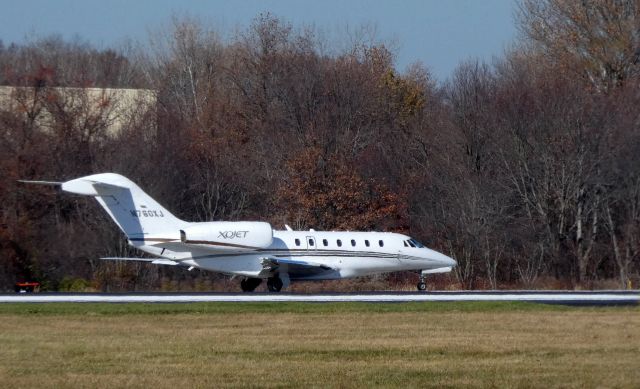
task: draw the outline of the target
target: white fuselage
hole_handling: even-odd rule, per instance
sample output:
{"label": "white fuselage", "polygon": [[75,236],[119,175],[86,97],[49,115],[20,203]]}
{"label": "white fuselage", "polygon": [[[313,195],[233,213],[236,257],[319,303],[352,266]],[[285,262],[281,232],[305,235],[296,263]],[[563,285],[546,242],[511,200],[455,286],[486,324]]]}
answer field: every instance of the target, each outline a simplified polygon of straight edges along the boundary
{"label": "white fuselage", "polygon": [[314,280],[347,278],[379,273],[413,270],[422,272],[418,290],[425,290],[424,274],[450,271],[457,263],[447,256],[427,248],[417,241],[407,236],[395,233],[361,232],[293,231],[288,226],[286,231],[275,231],[269,223],[246,221],[218,221],[191,223],[181,220],[173,215],[128,178],[114,173],[100,173],[63,182],[39,181],[22,181],[28,183],[59,186],[64,192],[94,197],[127,237],[131,245],[153,256],[153,258],[130,258],[108,257],[102,259],[149,262],[153,264],[199,268],[232,275],[244,276],[241,286],[244,291],[253,291],[264,278],[270,291],[278,291],[292,280]]}
{"label": "white fuselage", "polygon": [[[200,268],[216,272],[251,277],[263,277],[263,259],[272,258],[286,260],[294,264],[283,263],[277,271],[281,274],[286,273],[291,280],[311,280],[348,278],[378,273],[414,270],[429,270],[455,266],[455,261],[447,256],[425,247],[412,247],[406,243],[410,238],[402,234],[377,232],[283,231],[274,230],[272,243],[267,248],[247,249],[237,249],[219,246],[214,242],[203,243],[196,247],[176,241],[156,243],[152,240],[146,240],[143,245],[136,243],[136,247],[151,254],[179,262],[183,266]],[[296,261],[307,264],[321,265],[324,267],[313,274],[299,269],[294,265]]]}

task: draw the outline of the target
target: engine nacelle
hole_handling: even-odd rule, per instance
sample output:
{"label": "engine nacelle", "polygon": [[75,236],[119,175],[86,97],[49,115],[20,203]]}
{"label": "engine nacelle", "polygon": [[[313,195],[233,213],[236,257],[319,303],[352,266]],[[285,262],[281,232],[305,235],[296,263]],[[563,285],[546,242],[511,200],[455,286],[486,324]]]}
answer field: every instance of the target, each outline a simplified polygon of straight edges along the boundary
{"label": "engine nacelle", "polygon": [[250,250],[261,249],[269,247],[273,240],[273,230],[270,224],[265,222],[243,222],[212,222],[192,223],[187,227],[180,231],[181,241],[186,244],[218,249],[241,250]]}

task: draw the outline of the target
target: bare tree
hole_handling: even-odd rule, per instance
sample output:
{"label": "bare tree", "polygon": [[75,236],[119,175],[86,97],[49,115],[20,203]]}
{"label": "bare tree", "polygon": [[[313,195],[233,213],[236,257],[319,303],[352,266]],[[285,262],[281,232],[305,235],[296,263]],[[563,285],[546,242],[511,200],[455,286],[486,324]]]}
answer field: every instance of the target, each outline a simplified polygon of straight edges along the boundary
{"label": "bare tree", "polygon": [[621,84],[631,77],[637,76],[640,69],[640,36],[638,32],[640,25],[640,3],[636,0],[601,0],[579,1],[551,0],[523,0],[520,4],[518,15],[518,24],[522,33],[558,67],[570,72],[574,71],[581,75],[597,89],[605,91]]}

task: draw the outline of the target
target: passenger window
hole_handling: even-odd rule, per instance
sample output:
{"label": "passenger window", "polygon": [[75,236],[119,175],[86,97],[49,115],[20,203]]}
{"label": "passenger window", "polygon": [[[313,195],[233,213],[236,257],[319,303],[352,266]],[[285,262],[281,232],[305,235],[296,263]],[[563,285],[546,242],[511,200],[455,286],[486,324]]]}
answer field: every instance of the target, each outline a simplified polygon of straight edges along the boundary
{"label": "passenger window", "polygon": [[354,248],[356,245],[356,241],[352,239],[351,242],[351,244]]}
{"label": "passenger window", "polygon": [[310,246],[314,246],[314,241],[313,239],[309,239],[308,242]]}
{"label": "passenger window", "polygon": [[365,246],[368,247],[370,246],[370,244],[368,240],[365,240]]}
{"label": "passenger window", "polygon": [[384,246],[384,244],[383,240],[379,240],[379,246],[382,247]]}
{"label": "passenger window", "polygon": [[340,247],[342,246],[342,243],[340,239],[338,239],[337,242],[337,246]]}
{"label": "passenger window", "polygon": [[324,247],[328,246],[328,242],[327,239],[323,239],[323,246],[326,246]]}
{"label": "passenger window", "polygon": [[295,244],[296,246],[300,246],[300,240],[299,239],[295,239]]}

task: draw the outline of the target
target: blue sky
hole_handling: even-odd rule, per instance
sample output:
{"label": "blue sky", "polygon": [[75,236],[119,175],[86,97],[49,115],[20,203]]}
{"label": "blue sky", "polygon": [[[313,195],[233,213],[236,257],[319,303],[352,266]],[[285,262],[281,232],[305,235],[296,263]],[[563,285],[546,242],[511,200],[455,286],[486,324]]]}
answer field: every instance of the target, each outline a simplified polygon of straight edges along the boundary
{"label": "blue sky", "polygon": [[66,38],[78,37],[100,47],[116,46],[128,38],[137,41],[146,42],[149,30],[156,31],[168,25],[172,14],[195,16],[215,26],[220,31],[228,34],[238,28],[246,27],[260,12],[269,12],[290,22],[295,26],[312,25],[330,35],[332,40],[348,40],[346,31],[354,31],[361,25],[375,26],[378,39],[393,43],[397,55],[396,64],[401,71],[413,62],[420,61],[441,81],[447,78],[459,62],[473,57],[491,62],[492,56],[500,56],[516,36],[513,14],[517,0],[368,0],[326,0],[322,1],[290,0],[246,0],[226,1],[184,0],[180,1],[158,0],[21,0],[4,2],[0,16],[0,38],[6,44],[58,33]]}

